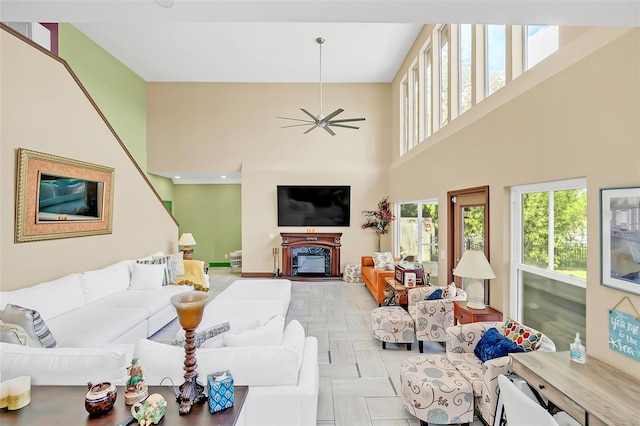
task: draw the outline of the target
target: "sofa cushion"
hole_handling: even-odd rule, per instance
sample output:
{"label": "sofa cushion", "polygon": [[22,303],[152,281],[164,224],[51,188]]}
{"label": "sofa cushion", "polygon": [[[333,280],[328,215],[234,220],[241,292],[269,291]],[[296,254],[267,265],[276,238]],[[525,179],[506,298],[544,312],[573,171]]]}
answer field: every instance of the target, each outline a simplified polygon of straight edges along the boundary
{"label": "sofa cushion", "polygon": [[87,382],[99,380],[112,382],[117,385],[121,385],[125,382],[127,362],[125,350],[110,348],[43,348],[27,347],[5,343],[0,343],[0,353],[2,360],[0,364],[0,373],[3,381],[16,377],[26,375],[31,377],[31,385],[79,385],[86,386]]}
{"label": "sofa cushion", "polygon": [[509,339],[519,346],[523,348],[525,352],[536,350],[542,337],[543,334],[529,327],[523,325],[511,318],[507,318],[504,324],[503,330],[503,334]]}
{"label": "sofa cushion", "polygon": [[494,326],[486,331],[482,338],[478,342],[474,349],[474,353],[480,360],[484,362],[488,360],[508,355],[509,353],[520,352],[524,352],[524,349],[520,346],[500,333]]}
{"label": "sofa cushion", "polygon": [[87,304],[118,292],[126,290],[129,286],[131,277],[130,268],[131,261],[122,261],[101,269],[89,271],[81,273],[81,280],[82,290],[84,294],[85,304]]}
{"label": "sofa cushion", "polygon": [[262,326],[252,329],[246,330],[236,333],[233,332],[225,334],[224,339],[224,345],[228,347],[247,346],[254,346],[277,345],[281,343],[282,339],[285,319],[280,315],[276,315],[270,319]]}
{"label": "sofa cushion", "polygon": [[[298,385],[297,350],[290,346],[275,345],[271,346],[254,346],[211,348],[199,348],[196,353],[199,377],[205,377],[212,372],[228,370],[232,372],[235,385],[262,386],[293,386]],[[152,341],[142,338],[136,345],[133,356],[140,359],[145,369],[145,377],[148,385],[157,385],[166,377],[170,377],[176,384],[183,383],[185,350],[182,348]]]}
{"label": "sofa cushion", "polygon": [[1,320],[6,323],[15,324],[23,328],[29,336],[30,342],[34,347],[52,348],[56,346],[56,340],[40,315],[38,311],[16,305],[7,304],[4,309],[1,316]]}
{"label": "sofa cushion", "polygon": [[[57,316],[65,313],[82,306],[85,304],[84,296],[81,284],[81,274],[71,274],[52,281],[42,283],[32,286],[12,291],[0,292],[0,309],[4,308],[7,304],[12,304],[22,306],[27,306],[38,311],[45,321]],[[59,297],[60,294],[65,294],[63,298]]]}
{"label": "sofa cushion", "polygon": [[32,346],[31,340],[28,334],[24,328],[16,324],[5,323],[0,320],[0,342],[10,343],[25,346]]}
{"label": "sofa cushion", "polygon": [[121,308],[138,308],[145,309],[150,317],[169,306],[175,311],[174,307],[170,305],[170,298],[174,295],[191,290],[185,286],[160,286],[162,287],[154,291],[144,290],[129,290],[117,293],[94,302],[90,306],[110,307]]}
{"label": "sofa cushion", "polygon": [[391,252],[372,252],[372,256],[374,263],[374,268],[377,269],[390,270],[394,270],[394,261],[393,256]]}
{"label": "sofa cushion", "polygon": [[135,290],[158,290],[164,285],[164,281],[166,278],[166,265],[162,264],[131,263],[131,274],[130,289]]}
{"label": "sofa cushion", "polygon": [[60,347],[100,347],[112,342],[141,323],[145,324],[145,332],[148,313],[144,308],[124,307],[105,307],[92,304],[72,311],[67,314],[54,318],[47,323],[56,338]]}
{"label": "sofa cushion", "polygon": [[482,384],[483,368],[482,361],[472,353],[456,353],[447,355],[451,362],[456,368],[471,385],[475,395],[478,396],[482,395]]}
{"label": "sofa cushion", "polygon": [[284,330],[282,338],[282,346],[292,346],[298,350],[298,369],[301,367],[304,356],[304,351],[305,341],[306,337],[304,329],[300,322],[296,320],[292,320],[287,325]]}

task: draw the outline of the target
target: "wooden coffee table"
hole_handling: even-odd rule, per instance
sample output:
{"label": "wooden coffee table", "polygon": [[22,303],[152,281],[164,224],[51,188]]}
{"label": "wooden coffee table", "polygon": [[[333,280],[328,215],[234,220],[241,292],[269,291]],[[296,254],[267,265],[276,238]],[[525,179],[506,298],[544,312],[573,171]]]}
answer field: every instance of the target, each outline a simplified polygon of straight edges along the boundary
{"label": "wooden coffee table", "polygon": [[[118,387],[118,397],[113,408],[105,415],[98,417],[90,417],[84,407],[84,401],[88,388],[81,386],[31,386],[31,403],[20,410],[10,411],[4,409],[0,411],[0,424],[4,426],[15,425],[73,425],[114,426],[130,416],[130,406],[124,404],[124,387]],[[248,386],[234,386],[234,406],[211,415],[207,400],[194,406],[189,414],[181,416],[178,411],[179,405],[176,401],[173,387],[167,386],[149,386],[149,394],[160,393],[167,400],[167,404],[164,420],[159,424],[170,425],[235,425],[244,403],[248,392]],[[132,425],[138,425],[135,420]]]}

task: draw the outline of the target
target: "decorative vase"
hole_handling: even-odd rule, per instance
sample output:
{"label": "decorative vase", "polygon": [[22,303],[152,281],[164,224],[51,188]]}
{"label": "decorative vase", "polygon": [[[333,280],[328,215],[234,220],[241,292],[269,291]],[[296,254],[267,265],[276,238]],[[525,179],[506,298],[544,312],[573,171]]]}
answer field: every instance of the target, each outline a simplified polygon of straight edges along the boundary
{"label": "decorative vase", "polygon": [[197,381],[198,375],[196,371],[197,366],[195,334],[195,330],[200,323],[202,318],[204,308],[208,300],[208,294],[200,291],[190,291],[173,296],[170,300],[172,304],[176,309],[180,323],[185,331],[185,339],[184,350],[185,348],[184,375],[185,381],[180,387],[180,394],[175,397],[180,404],[179,411],[180,415],[188,414],[193,405],[206,399],[207,397],[204,391],[204,385]]}

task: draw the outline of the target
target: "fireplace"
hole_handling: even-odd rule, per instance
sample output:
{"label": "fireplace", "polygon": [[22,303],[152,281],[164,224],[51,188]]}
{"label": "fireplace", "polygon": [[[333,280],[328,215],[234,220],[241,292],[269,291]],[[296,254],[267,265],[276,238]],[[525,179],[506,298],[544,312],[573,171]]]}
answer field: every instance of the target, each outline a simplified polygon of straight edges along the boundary
{"label": "fireplace", "polygon": [[282,239],[282,277],[297,280],[316,280],[340,278],[340,241],[341,233],[281,233]]}

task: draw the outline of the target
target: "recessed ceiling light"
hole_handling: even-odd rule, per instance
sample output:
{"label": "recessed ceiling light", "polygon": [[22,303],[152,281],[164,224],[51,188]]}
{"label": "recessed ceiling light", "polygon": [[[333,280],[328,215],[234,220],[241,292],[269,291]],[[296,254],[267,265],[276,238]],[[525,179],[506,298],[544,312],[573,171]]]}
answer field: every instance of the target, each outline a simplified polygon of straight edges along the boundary
{"label": "recessed ceiling light", "polygon": [[224,175],[221,176],[222,179],[226,179],[226,176]]}
{"label": "recessed ceiling light", "polygon": [[179,179],[182,177],[175,175],[177,176],[174,176],[175,179]]}

